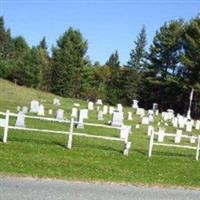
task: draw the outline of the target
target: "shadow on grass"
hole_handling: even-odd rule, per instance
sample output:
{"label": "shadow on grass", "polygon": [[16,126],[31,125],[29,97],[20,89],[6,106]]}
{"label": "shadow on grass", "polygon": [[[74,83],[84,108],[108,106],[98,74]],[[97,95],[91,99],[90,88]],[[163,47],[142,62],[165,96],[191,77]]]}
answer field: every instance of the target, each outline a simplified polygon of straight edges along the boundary
{"label": "shadow on grass", "polygon": [[155,156],[166,157],[170,157],[175,158],[173,157],[178,158],[194,158],[195,160],[195,153],[196,153],[194,150],[194,154],[190,154],[192,153],[188,154],[187,152],[187,154],[175,152],[171,152],[157,151],[153,151],[152,153],[152,157]]}
{"label": "shadow on grass", "polygon": [[[66,148],[67,140],[67,138],[65,143],[64,143],[56,141],[39,139],[27,138],[23,138],[13,137],[8,140],[8,141],[22,143],[29,143],[43,145],[49,145],[53,146],[54,145],[64,148]],[[87,149],[93,149],[106,151],[110,151],[114,152],[123,153],[123,150],[120,150],[114,147],[102,145],[100,144],[82,144],[79,142],[74,142],[73,145],[73,147],[78,148],[86,148],[87,145]]]}

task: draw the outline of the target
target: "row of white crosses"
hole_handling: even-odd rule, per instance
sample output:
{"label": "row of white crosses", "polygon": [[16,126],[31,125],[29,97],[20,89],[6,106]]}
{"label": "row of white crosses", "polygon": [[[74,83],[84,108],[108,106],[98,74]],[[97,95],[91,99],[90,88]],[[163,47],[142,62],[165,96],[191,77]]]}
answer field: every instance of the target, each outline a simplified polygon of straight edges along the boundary
{"label": "row of white crosses", "polygon": [[[176,134],[171,133],[167,133],[165,132],[165,128],[161,127],[160,126],[158,132],[155,132],[153,127],[151,126],[148,127],[148,131],[147,133],[150,138],[149,143],[149,151],[148,156],[151,157],[153,148],[154,145],[159,146],[175,147],[182,148],[191,149],[196,150],[196,160],[200,159],[199,158],[200,146],[200,135],[196,136],[183,135],[182,130],[176,130]],[[182,138],[187,139],[189,139],[190,143],[196,144],[196,146],[192,145],[186,145],[180,144],[182,139]],[[164,143],[164,138],[167,137],[172,137],[174,138],[174,142],[175,144]],[[157,142],[154,141],[154,138],[156,134],[157,136]]]}
{"label": "row of white crosses", "polygon": [[[158,136],[157,141],[162,143],[163,141],[164,143],[165,134],[166,136],[165,128],[163,127],[159,127],[158,130]],[[180,143],[182,138],[183,132],[182,130],[178,129],[177,128],[176,133],[174,139],[174,143]],[[152,126],[148,126],[148,133],[147,131],[148,136],[151,136],[151,133],[153,128]],[[195,143],[195,140],[196,136],[190,136],[190,143]]]}

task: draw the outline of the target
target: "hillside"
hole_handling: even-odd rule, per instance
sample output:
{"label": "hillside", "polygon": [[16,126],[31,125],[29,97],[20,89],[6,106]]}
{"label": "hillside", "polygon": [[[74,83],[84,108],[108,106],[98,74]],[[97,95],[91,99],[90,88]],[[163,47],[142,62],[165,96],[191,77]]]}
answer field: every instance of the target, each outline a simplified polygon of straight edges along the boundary
{"label": "hillside", "polygon": [[[65,179],[96,181],[104,181],[147,184],[176,185],[200,187],[200,174],[199,172],[200,162],[194,159],[195,152],[192,150],[156,147],[151,158],[147,158],[148,147],[147,126],[143,125],[138,129],[134,128],[135,124],[140,122],[139,117],[135,115],[132,121],[125,120],[125,124],[133,125],[133,132],[129,138],[132,143],[132,147],[128,158],[122,154],[123,144],[115,141],[110,141],[91,139],[75,136],[73,143],[73,148],[69,151],[65,146],[68,138],[64,135],[51,133],[41,133],[13,130],[9,130],[8,143],[4,144],[0,142],[0,174],[23,175],[45,177],[51,177]],[[30,101],[35,99],[43,102],[46,111],[51,108],[54,116],[56,108],[52,103],[55,97],[59,98],[61,102],[61,108],[64,109],[65,117],[70,118],[71,110],[74,103],[79,103],[83,109],[88,103],[80,100],[59,97],[52,94],[24,87],[16,86],[11,82],[0,79],[0,111],[5,111],[8,109],[13,112],[17,112],[17,106],[30,106]],[[54,130],[67,130],[68,126],[60,123],[40,122],[31,119],[27,121],[26,126],[37,128],[48,128]],[[80,131],[96,135],[117,136],[118,132],[110,129],[85,126],[84,130]],[[97,111],[89,111],[89,117],[88,122],[100,123],[97,120]],[[111,115],[106,115],[105,120],[101,123],[106,124],[111,119]],[[132,108],[125,108],[125,117],[128,111],[133,111]],[[4,129],[0,128],[0,136],[2,137]],[[159,115],[154,122],[159,121],[160,117]],[[174,131],[173,127],[168,127],[169,130]],[[10,122],[14,125],[14,118]]]}

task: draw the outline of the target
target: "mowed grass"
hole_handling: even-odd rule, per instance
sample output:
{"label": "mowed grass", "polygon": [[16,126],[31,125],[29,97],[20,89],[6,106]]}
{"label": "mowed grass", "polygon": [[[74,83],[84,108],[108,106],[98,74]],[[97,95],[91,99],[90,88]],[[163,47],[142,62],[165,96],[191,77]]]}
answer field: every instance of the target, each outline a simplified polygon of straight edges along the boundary
{"label": "mowed grass", "polygon": [[[47,177],[76,180],[99,181],[124,182],[134,184],[138,184],[174,185],[200,187],[200,161],[195,160],[195,150],[160,147],[155,147],[151,158],[147,158],[148,148],[147,126],[143,126],[139,129],[135,129],[134,125],[140,121],[139,117],[135,115],[133,121],[125,121],[125,124],[133,125],[133,131],[129,139],[133,143],[128,157],[123,155],[123,143],[116,141],[109,141],[97,139],[73,136],[73,147],[70,151],[66,147],[68,136],[63,134],[49,133],[40,133],[27,131],[9,130],[7,144],[2,144],[3,128],[0,129],[0,135],[1,139],[0,146],[0,174],[37,176],[40,177]],[[35,99],[43,102],[46,111],[50,108],[54,110],[52,117],[54,117],[57,108],[52,104],[53,100],[56,96],[51,94],[23,87],[17,86],[5,80],[0,80],[0,111],[5,111],[8,109],[13,112],[16,112],[16,106],[30,106],[30,101]],[[47,129],[69,131],[69,125],[61,123],[47,122],[40,121],[33,119],[26,119],[26,127]],[[75,129],[76,132],[82,132],[92,134],[119,137],[119,131],[111,129],[93,127],[85,126],[84,130]],[[80,103],[82,108],[86,107],[87,103],[81,100],[58,97],[61,101],[61,107],[65,112],[65,117],[69,119],[73,103]],[[103,122],[97,121],[97,111],[93,111],[89,113],[88,122],[92,122],[106,124],[112,118],[107,114]],[[171,132],[175,132],[174,128],[170,126],[166,128]],[[125,108],[125,115],[127,115],[127,111],[134,111],[130,108]],[[15,124],[15,119],[11,118],[10,124]],[[172,138],[167,141],[173,143]],[[161,118],[157,117],[155,123]],[[192,134],[198,134],[197,131]],[[183,142],[188,144],[188,141]]]}

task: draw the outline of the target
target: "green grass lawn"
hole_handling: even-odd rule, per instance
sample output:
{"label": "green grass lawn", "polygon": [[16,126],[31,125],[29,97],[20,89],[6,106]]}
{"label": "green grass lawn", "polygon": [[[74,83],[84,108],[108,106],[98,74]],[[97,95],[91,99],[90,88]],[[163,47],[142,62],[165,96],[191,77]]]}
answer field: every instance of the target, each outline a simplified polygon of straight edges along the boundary
{"label": "green grass lawn", "polygon": [[[68,139],[66,135],[50,133],[39,133],[27,131],[9,130],[7,144],[0,143],[0,174],[39,176],[40,177],[48,177],[77,180],[107,181],[145,184],[172,185],[200,187],[200,161],[195,160],[195,150],[160,147],[153,148],[153,155],[150,159],[147,157],[148,147],[147,126],[141,126],[141,129],[134,129],[129,139],[133,143],[128,157],[123,155],[123,143],[116,141],[109,141],[97,139],[73,136],[73,146],[70,151],[65,147]],[[53,100],[56,96],[52,94],[17,86],[5,80],[0,80],[0,111],[5,111],[8,109],[13,112],[17,112],[16,106],[29,106],[31,100],[46,100],[44,104],[46,110],[52,107],[55,113],[56,107],[52,105]],[[68,131],[69,125],[61,123],[47,122],[40,121],[33,119],[26,119],[26,127]],[[110,129],[85,126],[84,130],[74,130],[76,131],[99,135],[118,137],[119,131]],[[66,118],[70,119],[71,108],[74,102],[80,103],[82,108],[86,107],[87,103],[81,100],[58,97],[61,101],[61,108],[64,109]],[[89,114],[89,122],[101,123],[97,120],[97,112],[92,110]],[[135,115],[133,121],[125,121],[125,124],[133,126],[140,121],[139,117]],[[108,114],[102,123],[105,124],[112,118]],[[166,128],[171,132],[175,132],[174,128],[170,126]],[[129,108],[125,108],[125,114],[133,109]],[[10,124],[14,124],[16,120],[12,118]],[[0,136],[2,139],[3,129],[0,129]],[[160,115],[155,119],[159,122]],[[198,131],[192,134],[198,134]]]}

